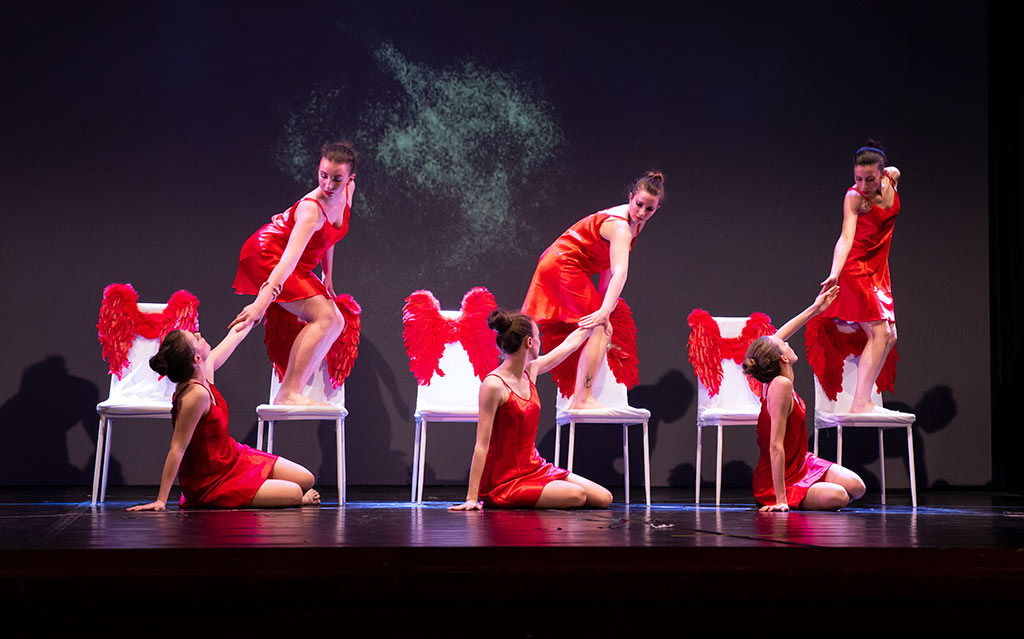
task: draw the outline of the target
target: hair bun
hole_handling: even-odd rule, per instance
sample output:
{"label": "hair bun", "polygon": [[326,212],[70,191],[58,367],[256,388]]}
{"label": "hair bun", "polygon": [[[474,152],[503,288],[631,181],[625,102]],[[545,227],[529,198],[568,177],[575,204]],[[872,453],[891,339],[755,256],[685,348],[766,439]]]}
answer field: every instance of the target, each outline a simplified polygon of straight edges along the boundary
{"label": "hair bun", "polygon": [[650,180],[657,182],[663,185],[665,180],[663,174],[659,171],[649,171],[646,176]]}
{"label": "hair bun", "polygon": [[168,365],[162,353],[159,352],[150,358],[149,363],[150,368],[162,376],[166,376],[168,369]]}
{"label": "hair bun", "polygon": [[490,328],[497,331],[500,334],[508,330],[512,320],[512,314],[507,311],[496,309],[491,312],[488,318],[487,323]]}

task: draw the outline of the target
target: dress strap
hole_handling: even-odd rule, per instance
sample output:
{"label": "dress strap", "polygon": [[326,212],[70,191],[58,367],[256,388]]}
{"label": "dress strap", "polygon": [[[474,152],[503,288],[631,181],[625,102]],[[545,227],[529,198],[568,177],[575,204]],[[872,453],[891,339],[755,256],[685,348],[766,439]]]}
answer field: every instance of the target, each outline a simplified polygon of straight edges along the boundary
{"label": "dress strap", "polygon": [[320,201],[314,198],[304,197],[298,202],[306,201],[310,201],[315,203],[319,208],[321,212],[325,218],[327,217],[326,212],[323,206]]}
{"label": "dress strap", "polygon": [[493,372],[486,374],[485,378],[491,376],[493,376],[500,380],[511,393],[512,390],[508,383],[500,376]]}
{"label": "dress strap", "polygon": [[206,385],[196,380],[192,379],[193,380],[189,380],[189,383],[198,385],[205,389],[210,396],[211,402],[214,406],[218,405],[216,398],[213,394],[212,390]]}

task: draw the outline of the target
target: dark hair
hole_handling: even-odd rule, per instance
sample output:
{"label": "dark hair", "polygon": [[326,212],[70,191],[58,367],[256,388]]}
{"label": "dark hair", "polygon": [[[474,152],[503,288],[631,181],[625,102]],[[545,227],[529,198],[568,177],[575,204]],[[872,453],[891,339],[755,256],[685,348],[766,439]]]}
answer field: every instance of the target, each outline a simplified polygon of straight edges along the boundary
{"label": "dark hair", "polygon": [[495,309],[491,313],[487,321],[488,326],[497,332],[496,342],[501,351],[507,354],[517,353],[526,337],[532,336],[534,321],[530,316],[522,313],[515,313],[501,309]]}
{"label": "dark hair", "polygon": [[161,343],[158,351],[149,361],[150,368],[161,375],[167,376],[172,382],[179,383],[189,379],[193,373],[193,351],[185,337],[186,333],[181,330],[175,330],[165,336]]}
{"label": "dark hair", "polygon": [[880,170],[884,170],[886,163],[886,156],[884,148],[881,143],[873,139],[869,139],[855,152],[854,166],[867,166],[878,165]]}
{"label": "dark hair", "polygon": [[758,381],[764,383],[768,383],[777,376],[781,374],[781,353],[777,345],[766,336],[762,336],[751,343],[746,352],[742,367],[744,372]]}
{"label": "dark hair", "polygon": [[631,196],[641,190],[645,191],[659,199],[659,205],[665,196],[664,175],[658,171],[651,170],[644,175],[636,179],[629,189],[629,193]]}
{"label": "dark hair", "polygon": [[337,141],[324,144],[321,150],[321,157],[338,164],[351,164],[351,173],[356,173],[356,152],[353,145],[347,141]]}

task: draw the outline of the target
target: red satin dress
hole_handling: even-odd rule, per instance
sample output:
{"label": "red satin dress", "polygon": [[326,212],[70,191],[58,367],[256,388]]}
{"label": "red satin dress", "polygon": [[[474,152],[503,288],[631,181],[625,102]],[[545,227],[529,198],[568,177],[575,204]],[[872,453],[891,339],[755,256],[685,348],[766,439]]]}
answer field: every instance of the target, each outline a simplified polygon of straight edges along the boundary
{"label": "red satin dress", "polygon": [[[894,302],[891,288],[888,256],[896,218],[900,210],[900,201],[895,182],[886,174],[893,188],[893,202],[890,208],[885,208],[873,203],[871,210],[858,215],[853,245],[839,277],[839,294],[832,304],[822,315],[853,322],[884,320],[895,323]],[[852,187],[851,189],[868,199],[867,195]]]}
{"label": "red satin dress", "polygon": [[[208,387],[212,400],[209,412],[199,420],[181,462],[178,477],[182,493],[179,503],[182,507],[210,507],[231,508],[248,507],[257,492],[269,476],[279,456],[259,451],[238,442],[231,437],[228,430],[228,409],[226,401],[211,382]],[[172,402],[172,427],[178,415],[177,395]]]}
{"label": "red satin dress", "polygon": [[[312,198],[303,198],[287,210],[272,217],[271,221],[248,238],[241,250],[238,269],[233,286],[237,294],[256,295],[262,285],[279,262],[286,247],[295,223],[295,212],[301,202],[307,200],[316,203],[325,219],[327,214],[320,202]],[[326,218],[323,226],[311,236],[292,273],[285,281],[276,302],[288,302],[321,295],[330,299],[325,284],[312,271],[321,261],[325,252],[347,234],[351,207],[346,204],[341,227],[335,228]]]}
{"label": "red satin dress", "polygon": [[[555,321],[573,324],[578,323],[581,318],[598,310],[603,302],[603,298],[594,285],[591,276],[606,271],[610,266],[610,242],[600,235],[601,225],[610,217],[626,220],[625,204],[589,215],[566,230],[540,257],[521,311],[530,316],[539,323]],[[630,245],[631,250],[636,239]]]}
{"label": "red satin dress", "polygon": [[[785,481],[787,504],[792,508],[798,507],[803,500],[810,486],[822,480],[833,462],[821,459],[808,451],[805,423],[806,411],[804,402],[794,390],[793,396],[794,402],[792,411],[787,422],[783,445],[785,450]],[[766,386],[762,395],[762,405],[757,424],[757,441],[760,451],[759,460],[753,474],[753,490],[756,501],[759,505],[773,505],[777,502],[774,491],[770,454],[771,432],[771,418],[767,406],[768,390]]]}
{"label": "red satin dress", "polygon": [[529,398],[525,399],[517,395],[501,377],[493,374],[510,390],[508,400],[497,409],[492,429],[488,451],[479,488],[479,498],[490,507],[531,508],[535,506],[545,486],[552,481],[567,479],[569,472],[554,466],[541,457],[535,446],[535,442],[541,407],[535,386],[531,380]]}

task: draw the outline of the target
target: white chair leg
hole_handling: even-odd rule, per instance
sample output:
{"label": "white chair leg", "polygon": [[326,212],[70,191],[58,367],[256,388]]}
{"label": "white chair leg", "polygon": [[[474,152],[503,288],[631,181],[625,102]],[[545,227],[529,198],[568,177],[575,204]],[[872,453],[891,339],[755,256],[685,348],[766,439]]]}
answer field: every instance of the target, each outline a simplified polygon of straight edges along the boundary
{"label": "white chair leg", "polygon": [[272,454],[273,450],[274,436],[275,424],[274,420],[270,420],[266,423],[268,424],[267,439],[267,447],[266,452]]}
{"label": "white chair leg", "polygon": [[820,455],[818,454],[819,448],[819,430],[816,426],[814,429],[814,436],[813,453],[816,457]]}
{"label": "white chair leg", "polygon": [[842,426],[838,424],[837,429],[837,459],[836,463],[842,466],[842,455],[843,449],[842,430]]}
{"label": "white chair leg", "polygon": [[885,429],[881,428],[878,428],[878,436],[880,473],[881,489],[881,502],[884,506],[886,503],[886,489],[885,466],[884,441],[883,434]]}
{"label": "white chair leg", "polygon": [[700,504],[700,495],[702,476],[701,470],[702,458],[702,428],[699,424],[697,428],[696,457],[695,500],[695,504]]}
{"label": "white chair leg", "polygon": [[910,484],[912,499],[912,507],[917,508],[916,474],[915,472],[914,449],[913,442],[912,427],[908,425],[907,428],[908,457]]}
{"label": "white chair leg", "polygon": [[421,425],[420,420],[415,420],[414,443],[414,447],[411,471],[411,491],[410,502],[417,502],[417,490],[419,470],[419,466]]}
{"label": "white chair leg", "polygon": [[561,426],[556,421],[555,432],[555,441],[554,462],[554,466],[560,468],[560,463],[561,441],[560,443],[561,435]]}
{"label": "white chair leg", "polygon": [[649,449],[649,444],[648,423],[646,420],[643,424],[644,468],[645,466],[645,490],[646,504],[649,508],[651,504],[650,487],[650,472]]}
{"label": "white chair leg", "polygon": [[340,506],[346,504],[346,478],[344,420],[341,417],[336,420],[336,447],[337,464],[338,500]]}
{"label": "white chair leg", "polygon": [[723,452],[723,428],[720,423],[717,427],[717,450],[716,473],[716,506],[720,506],[722,468]]}
{"label": "white chair leg", "polygon": [[99,487],[101,471],[103,464],[103,454],[105,447],[104,443],[106,434],[106,417],[100,416],[98,427],[93,480],[91,498],[91,505],[96,506],[99,496]]}
{"label": "white chair leg", "polygon": [[262,418],[258,417],[257,436],[257,442],[256,450],[263,450],[263,442],[264,426],[264,422]]}
{"label": "white chair leg", "polygon": [[628,426],[624,423],[622,426],[623,448],[623,454],[625,494],[625,502],[628,506],[630,502],[630,483],[629,462],[628,439]]}
{"label": "white chair leg", "polygon": [[106,437],[104,445],[103,460],[100,494],[100,501],[105,503],[105,497],[108,479],[110,447],[111,444],[113,419],[107,418]]}
{"label": "white chair leg", "polygon": [[575,425],[575,421],[570,421],[569,431],[568,454],[568,459],[567,470],[572,473],[574,458]]}
{"label": "white chair leg", "polygon": [[421,423],[420,438],[420,449],[418,474],[417,485],[417,503],[422,503],[422,498],[424,478],[425,468],[425,457],[428,421],[424,418]]}

